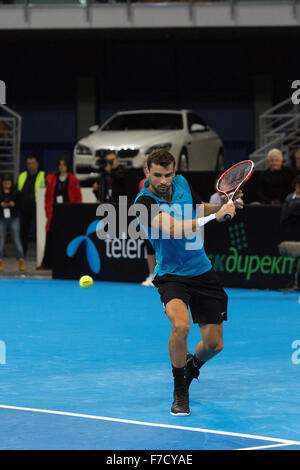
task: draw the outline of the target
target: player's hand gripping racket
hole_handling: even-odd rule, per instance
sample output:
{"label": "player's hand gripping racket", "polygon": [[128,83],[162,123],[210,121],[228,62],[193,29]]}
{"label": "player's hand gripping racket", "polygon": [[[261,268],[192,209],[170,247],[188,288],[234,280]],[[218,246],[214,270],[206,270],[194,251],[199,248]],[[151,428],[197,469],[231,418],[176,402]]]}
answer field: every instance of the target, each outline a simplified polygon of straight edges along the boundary
{"label": "player's hand gripping racket", "polygon": [[[238,193],[242,185],[247,182],[253,173],[254,167],[254,162],[250,160],[245,160],[234,165],[224,172],[220,177],[217,182],[216,187],[217,191],[226,195],[227,199],[227,203],[233,203],[234,198]],[[227,214],[223,217],[228,220],[232,218],[230,214]]]}

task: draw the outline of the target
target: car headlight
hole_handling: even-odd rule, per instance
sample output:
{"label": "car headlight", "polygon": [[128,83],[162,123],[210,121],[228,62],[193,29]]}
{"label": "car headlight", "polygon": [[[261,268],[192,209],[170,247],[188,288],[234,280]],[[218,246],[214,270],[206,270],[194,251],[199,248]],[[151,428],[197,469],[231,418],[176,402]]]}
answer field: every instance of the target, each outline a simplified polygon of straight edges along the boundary
{"label": "car headlight", "polygon": [[79,144],[77,144],[76,147],[75,151],[77,154],[86,155],[92,155],[90,148],[85,145]]}
{"label": "car headlight", "polygon": [[157,144],[150,147],[146,150],[145,154],[147,155],[151,153],[151,152],[155,150],[164,149],[168,151],[171,149],[172,145],[172,143],[164,143],[160,144]]}

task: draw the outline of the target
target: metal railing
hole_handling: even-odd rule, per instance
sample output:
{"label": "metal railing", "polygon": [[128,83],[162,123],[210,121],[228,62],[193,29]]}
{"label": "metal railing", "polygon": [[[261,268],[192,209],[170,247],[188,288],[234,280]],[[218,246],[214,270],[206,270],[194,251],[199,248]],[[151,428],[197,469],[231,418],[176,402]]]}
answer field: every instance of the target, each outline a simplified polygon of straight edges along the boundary
{"label": "metal railing", "polygon": [[132,21],[134,5],[140,6],[152,4],[154,8],[166,7],[170,7],[181,4],[186,4],[190,22],[193,23],[196,17],[196,6],[201,4],[212,8],[219,6],[229,6],[229,14],[231,21],[236,22],[236,12],[239,6],[252,4],[254,9],[258,5],[271,5],[273,9],[273,4],[282,5],[286,5],[290,10],[288,17],[292,24],[297,23],[299,14],[300,0],[0,0],[0,10],[2,5],[8,5],[15,6],[20,5],[24,7],[24,17],[26,25],[30,24],[31,11],[48,7],[55,8],[72,7],[82,9],[85,13],[87,24],[92,23],[93,13],[99,8],[107,6],[112,7],[118,7],[122,3],[127,11],[127,17],[130,23]]}
{"label": "metal railing", "polygon": [[297,148],[300,147],[300,111],[299,106],[293,104],[290,97],[277,105],[262,113],[259,119],[259,148],[248,157],[255,162],[256,168],[263,169],[267,167],[267,157],[269,150],[276,147],[282,151],[284,160],[287,161],[292,152]]}
{"label": "metal railing", "polygon": [[12,174],[15,181],[19,173],[20,163],[21,132],[22,117],[14,111],[9,108],[5,105],[0,105],[0,175],[6,173]]}
{"label": "metal railing", "polygon": [[290,5],[293,17],[297,17],[297,8],[299,0],[0,0],[0,5],[19,5],[23,3],[26,17],[26,10],[39,6],[46,5],[50,6],[77,5],[86,9],[87,11],[87,15],[89,15],[89,10],[92,6],[102,4],[114,4],[127,3],[129,9],[131,4],[140,3],[167,4],[171,5],[175,3],[187,3],[192,9],[192,5],[201,3],[209,5],[218,3],[229,4],[231,8],[231,15],[234,16],[234,9],[236,5],[241,4],[253,3],[254,5],[261,3],[267,4],[274,3],[286,3]]}

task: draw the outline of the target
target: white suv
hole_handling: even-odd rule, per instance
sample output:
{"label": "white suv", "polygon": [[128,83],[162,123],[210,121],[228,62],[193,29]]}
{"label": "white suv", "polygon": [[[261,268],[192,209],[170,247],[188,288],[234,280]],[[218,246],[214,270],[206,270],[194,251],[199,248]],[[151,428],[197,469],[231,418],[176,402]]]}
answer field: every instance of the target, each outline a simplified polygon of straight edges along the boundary
{"label": "white suv", "polygon": [[79,140],[74,149],[73,168],[74,173],[80,181],[96,178],[99,174],[98,170],[107,150],[114,150],[118,155],[122,165],[126,168],[141,168],[145,159],[155,149],[164,148],[171,152],[175,158],[177,170],[182,171],[222,171],[224,167],[224,156],[223,143],[217,134],[195,113],[189,110],[140,110],[136,111],[126,111],[117,113],[110,118],[101,126],[92,126],[88,136]]}

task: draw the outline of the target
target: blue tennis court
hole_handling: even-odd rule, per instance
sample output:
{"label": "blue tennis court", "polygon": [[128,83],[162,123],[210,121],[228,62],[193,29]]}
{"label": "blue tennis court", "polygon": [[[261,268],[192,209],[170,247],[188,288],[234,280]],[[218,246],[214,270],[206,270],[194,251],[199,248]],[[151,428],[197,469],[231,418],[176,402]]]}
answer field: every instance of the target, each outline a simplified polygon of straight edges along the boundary
{"label": "blue tennis court", "polygon": [[[164,314],[156,289],[143,287],[135,284],[96,282],[90,290],[80,289],[76,281],[21,279],[1,279],[2,305],[0,336],[0,449],[13,450],[64,449],[165,450],[300,449],[300,427],[299,410],[300,388],[300,312],[299,293],[285,294],[273,291],[226,289],[229,296],[229,320],[224,326],[225,350],[201,369],[200,380],[192,384],[190,390],[191,415],[187,417],[174,417],[169,414],[172,400],[173,385],[168,353],[169,323]],[[192,352],[200,338],[198,327],[192,324],[189,340],[189,348]]]}

